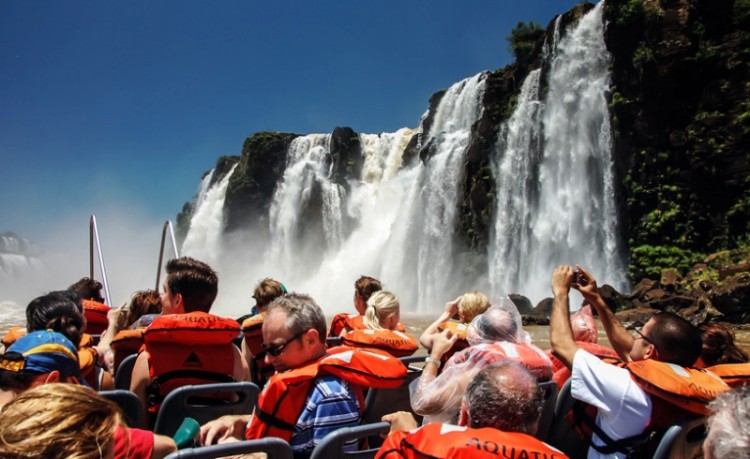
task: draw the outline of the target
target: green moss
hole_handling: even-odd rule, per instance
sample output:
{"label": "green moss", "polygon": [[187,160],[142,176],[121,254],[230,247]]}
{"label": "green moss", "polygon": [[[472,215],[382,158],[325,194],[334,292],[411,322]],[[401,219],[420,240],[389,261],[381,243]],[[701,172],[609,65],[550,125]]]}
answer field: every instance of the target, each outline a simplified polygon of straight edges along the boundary
{"label": "green moss", "polygon": [[686,273],[694,264],[699,262],[704,258],[704,254],[684,249],[680,247],[672,245],[642,245],[631,249],[631,258],[629,268],[629,273],[632,279],[650,278],[655,279],[659,278],[663,269],[674,268],[682,273]]}

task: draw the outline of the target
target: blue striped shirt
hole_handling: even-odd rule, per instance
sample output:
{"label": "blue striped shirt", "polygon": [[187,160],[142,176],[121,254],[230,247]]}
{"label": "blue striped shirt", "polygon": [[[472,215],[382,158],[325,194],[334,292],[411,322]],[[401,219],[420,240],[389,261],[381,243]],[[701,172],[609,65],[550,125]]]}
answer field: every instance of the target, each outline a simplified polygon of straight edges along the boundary
{"label": "blue striped shirt", "polygon": [[[310,455],[315,447],[328,433],[343,427],[350,427],[359,425],[360,419],[360,413],[359,403],[356,395],[349,383],[331,375],[325,375],[316,379],[306,401],[305,406],[299,417],[290,441],[295,457]],[[352,440],[346,447],[346,451],[357,451],[357,440]]]}

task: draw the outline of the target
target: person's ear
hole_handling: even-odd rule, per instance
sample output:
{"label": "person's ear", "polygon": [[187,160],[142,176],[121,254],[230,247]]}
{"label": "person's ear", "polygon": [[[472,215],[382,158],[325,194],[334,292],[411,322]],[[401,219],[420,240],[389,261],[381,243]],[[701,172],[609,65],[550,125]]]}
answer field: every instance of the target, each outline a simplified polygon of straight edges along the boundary
{"label": "person's ear", "polygon": [[184,312],[185,308],[183,296],[181,293],[177,293],[175,294],[174,295],[174,309]]}
{"label": "person's ear", "polygon": [[653,344],[649,343],[648,342],[645,355],[645,359],[651,359],[658,360],[658,353],[655,346]]}
{"label": "person's ear", "polygon": [[318,331],[314,329],[309,329],[302,337],[302,338],[305,342],[306,345],[313,345],[319,341],[319,335]]}
{"label": "person's ear", "polygon": [[54,370],[48,373],[40,375],[36,378],[32,384],[32,388],[43,384],[54,383],[60,382],[60,374],[58,370]]}

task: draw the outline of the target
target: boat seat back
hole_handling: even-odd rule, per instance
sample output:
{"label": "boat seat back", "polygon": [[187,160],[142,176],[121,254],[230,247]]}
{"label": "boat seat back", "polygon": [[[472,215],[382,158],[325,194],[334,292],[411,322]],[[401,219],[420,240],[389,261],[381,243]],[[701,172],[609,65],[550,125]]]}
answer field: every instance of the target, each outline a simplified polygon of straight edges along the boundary
{"label": "boat seat back", "polygon": [[154,433],[172,437],[185,418],[189,417],[194,419],[201,425],[225,415],[232,415],[252,413],[256,405],[260,390],[255,383],[244,382],[233,382],[185,386],[175,389],[166,396],[158,411],[154,427]]}

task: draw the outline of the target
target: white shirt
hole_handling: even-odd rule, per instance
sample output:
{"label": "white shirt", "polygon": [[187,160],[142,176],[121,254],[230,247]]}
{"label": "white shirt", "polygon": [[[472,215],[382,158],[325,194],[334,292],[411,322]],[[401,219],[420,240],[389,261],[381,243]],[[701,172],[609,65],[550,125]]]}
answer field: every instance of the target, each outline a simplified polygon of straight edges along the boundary
{"label": "white shirt", "polygon": [[[652,410],[651,397],[633,381],[628,370],[606,363],[583,349],[579,349],[575,354],[572,367],[571,397],[597,407],[598,413],[595,421],[605,434],[614,440],[630,437],[642,433],[648,425]],[[625,454],[617,453],[609,455],[601,454],[593,448],[589,448],[588,459],[609,458],[625,458]],[[606,445],[594,433],[592,439],[595,445]]]}

